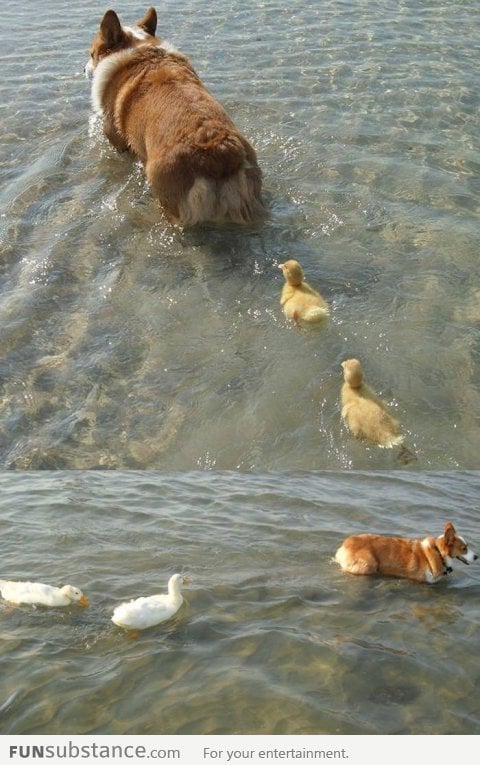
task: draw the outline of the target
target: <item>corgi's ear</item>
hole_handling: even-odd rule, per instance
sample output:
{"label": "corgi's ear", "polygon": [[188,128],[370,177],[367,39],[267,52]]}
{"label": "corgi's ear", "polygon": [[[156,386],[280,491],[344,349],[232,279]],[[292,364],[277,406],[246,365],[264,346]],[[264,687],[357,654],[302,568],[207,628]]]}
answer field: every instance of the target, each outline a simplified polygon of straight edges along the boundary
{"label": "corgi's ear", "polygon": [[121,44],[125,36],[118,17],[114,10],[108,10],[104,15],[100,25],[100,32],[107,48],[114,48]]}
{"label": "corgi's ear", "polygon": [[145,30],[149,35],[154,36],[156,31],[157,25],[157,14],[155,8],[151,7],[145,12],[144,18],[137,22],[137,26]]}
{"label": "corgi's ear", "polygon": [[445,525],[444,532],[444,539],[447,545],[449,545],[453,543],[456,534],[455,529],[452,523],[448,521]]}

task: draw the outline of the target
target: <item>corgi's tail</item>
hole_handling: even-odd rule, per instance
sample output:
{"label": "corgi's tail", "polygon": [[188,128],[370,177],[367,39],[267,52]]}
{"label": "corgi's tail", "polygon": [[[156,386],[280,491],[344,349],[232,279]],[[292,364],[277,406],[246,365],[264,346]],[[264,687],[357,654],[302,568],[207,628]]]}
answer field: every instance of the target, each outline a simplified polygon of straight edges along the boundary
{"label": "corgi's tail", "polygon": [[222,223],[250,224],[259,223],[267,217],[267,212],[260,195],[258,180],[255,173],[250,172],[250,168],[247,166],[242,168],[234,175],[221,181],[214,180],[203,176],[197,177],[185,198],[178,204],[178,223],[183,226],[190,226],[205,222]]}

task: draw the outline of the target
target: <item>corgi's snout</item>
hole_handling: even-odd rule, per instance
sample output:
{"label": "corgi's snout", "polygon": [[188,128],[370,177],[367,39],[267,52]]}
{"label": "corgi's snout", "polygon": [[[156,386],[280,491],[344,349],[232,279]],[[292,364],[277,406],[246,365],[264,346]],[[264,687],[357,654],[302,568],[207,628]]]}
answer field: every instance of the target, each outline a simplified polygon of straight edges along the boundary
{"label": "corgi's snout", "polygon": [[468,565],[478,559],[478,555],[472,552],[473,551],[469,551],[463,556],[457,556],[457,559],[464,563],[464,564]]}

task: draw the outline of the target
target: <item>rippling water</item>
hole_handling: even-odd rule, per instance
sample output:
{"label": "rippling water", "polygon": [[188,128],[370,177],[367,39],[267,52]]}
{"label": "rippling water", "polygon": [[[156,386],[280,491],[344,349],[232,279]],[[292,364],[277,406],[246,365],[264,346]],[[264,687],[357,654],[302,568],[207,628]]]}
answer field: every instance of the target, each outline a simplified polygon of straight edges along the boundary
{"label": "rippling water", "polygon": [[[68,10],[57,0],[19,4],[4,0],[0,14],[2,34],[0,330],[1,431],[0,466],[22,468],[284,469],[395,468],[392,454],[353,443],[339,422],[340,360],[355,355],[362,359],[369,380],[394,408],[418,457],[418,469],[477,468],[480,449],[478,410],[480,291],[478,276],[479,145],[477,68],[479,32],[477,3],[395,2],[214,2],[162,3],[159,31],[189,55],[201,76],[258,149],[271,218],[260,230],[202,229],[184,232],[165,223],[136,163],[109,147],[91,113],[83,65],[104,6],[81,0]],[[281,275],[276,265],[289,256],[301,260],[309,280],[326,296],[333,308],[328,328],[303,334],[287,324],[280,311]],[[145,7],[119,1],[116,7],[127,22],[139,18]]]}
{"label": "rippling water", "polygon": [[[373,530],[410,535],[438,534],[450,517],[473,545],[477,523],[480,477],[478,473],[424,474],[400,472],[256,474],[201,472],[168,474],[73,472],[0,474],[0,575],[58,583],[70,581],[81,587],[91,600],[91,607],[60,610],[0,605],[1,731],[8,734],[163,733],[299,733],[478,733],[480,676],[478,662],[480,567],[457,564],[453,574],[434,587],[386,578],[351,577],[330,561],[338,545],[348,532]],[[193,579],[185,594],[185,604],[171,622],[149,630],[133,641],[109,621],[115,604],[124,599],[163,590],[168,576],[178,570]]]}

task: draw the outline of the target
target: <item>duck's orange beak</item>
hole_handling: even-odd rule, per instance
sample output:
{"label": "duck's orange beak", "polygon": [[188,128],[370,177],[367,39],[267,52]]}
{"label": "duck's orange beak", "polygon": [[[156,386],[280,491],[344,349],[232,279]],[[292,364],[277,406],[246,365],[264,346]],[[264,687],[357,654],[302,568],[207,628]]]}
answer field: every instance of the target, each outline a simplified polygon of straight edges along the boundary
{"label": "duck's orange beak", "polygon": [[79,604],[85,607],[88,607],[90,604],[88,599],[86,596],[82,595],[82,597],[78,600]]}

